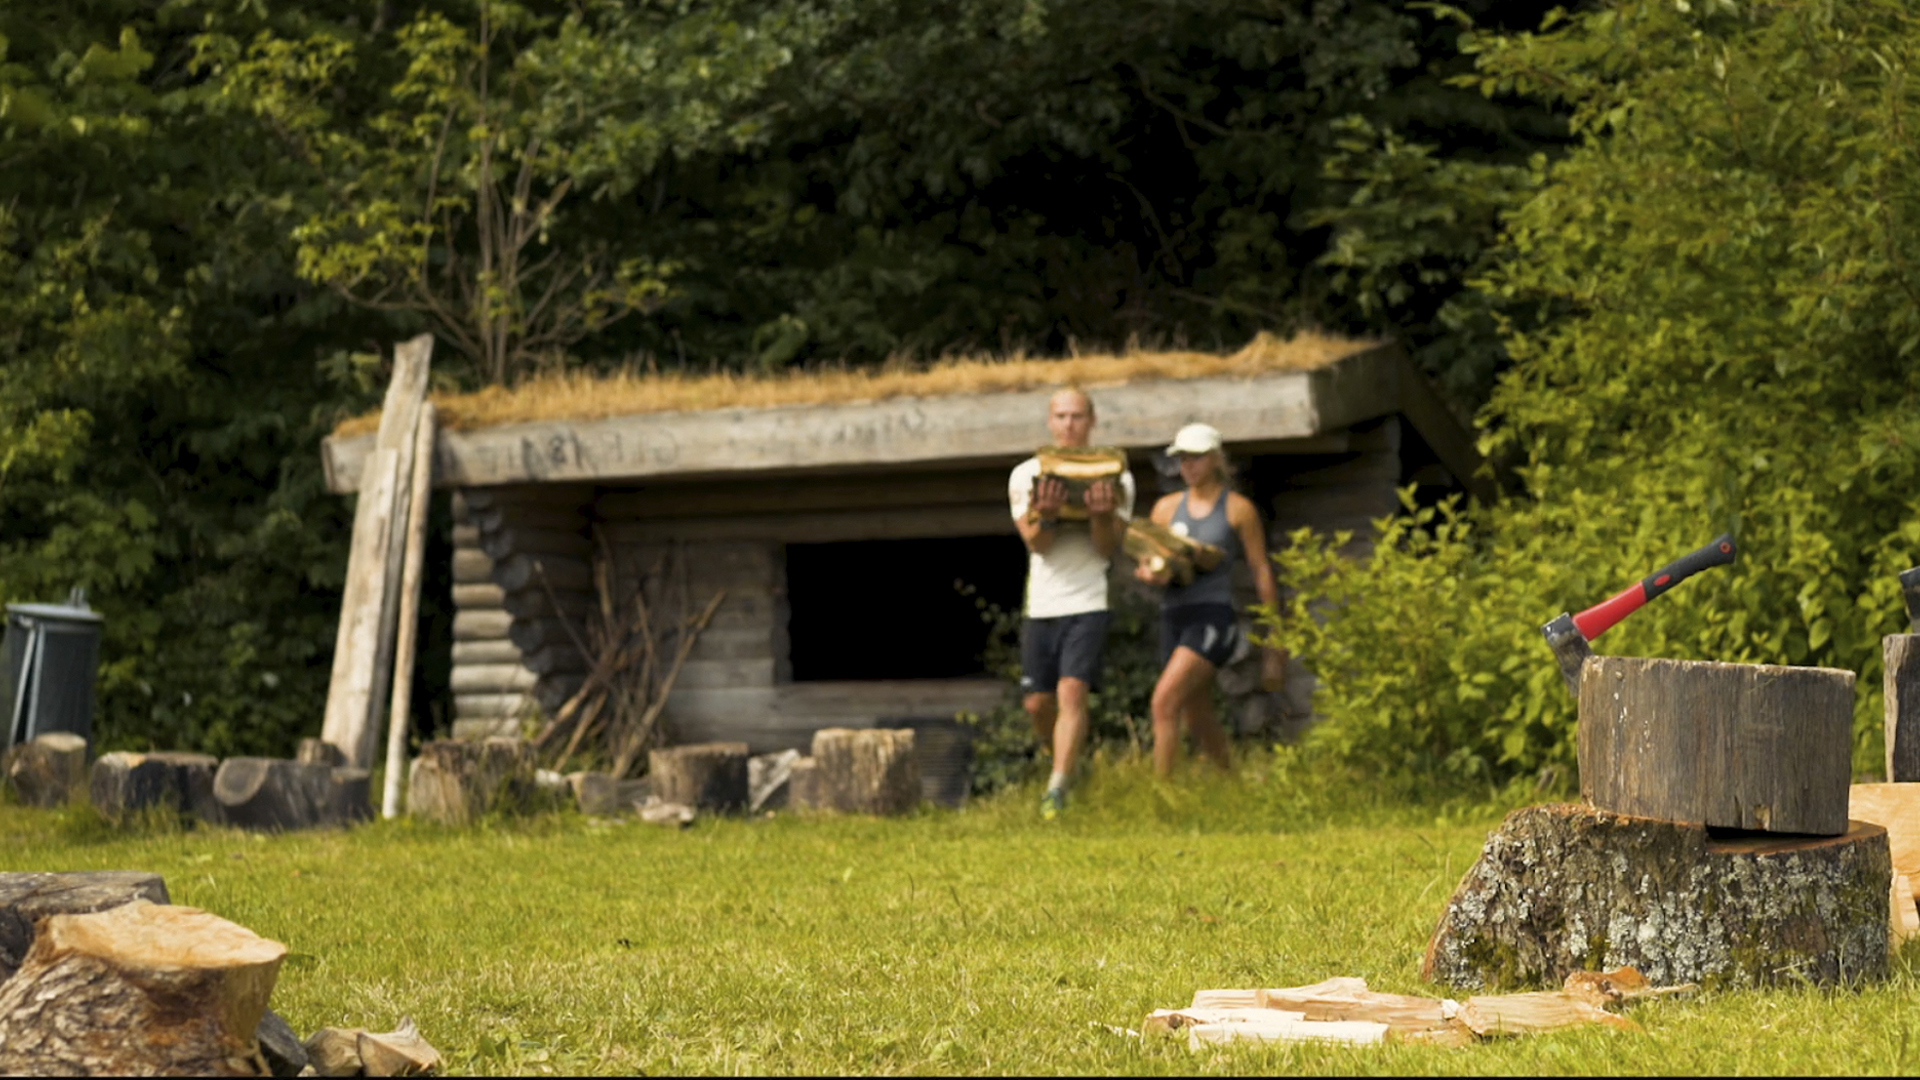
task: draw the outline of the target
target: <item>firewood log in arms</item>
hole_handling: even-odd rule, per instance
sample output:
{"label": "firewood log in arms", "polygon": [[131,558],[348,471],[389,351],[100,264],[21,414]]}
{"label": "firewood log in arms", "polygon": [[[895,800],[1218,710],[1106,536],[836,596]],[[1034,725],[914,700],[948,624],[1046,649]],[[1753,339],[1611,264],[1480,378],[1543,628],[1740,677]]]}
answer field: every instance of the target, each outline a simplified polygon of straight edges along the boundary
{"label": "firewood log in arms", "polygon": [[[1110,480],[1118,484],[1127,467],[1126,451],[1112,447],[1095,447],[1073,448],[1051,446],[1038,449],[1035,455],[1041,467],[1035,482],[1035,499],[1040,480],[1050,477],[1062,480],[1067,486],[1067,499],[1059,514],[1062,520],[1086,520],[1085,495],[1088,487],[1097,480]],[[1029,517],[1036,516],[1036,511],[1029,509]]]}
{"label": "firewood log in arms", "polygon": [[46,917],[20,970],[0,988],[0,1073],[11,1075],[162,1075],[245,1076],[265,1073],[255,1036],[287,947],[199,909],[138,900],[100,913]]}
{"label": "firewood log in arms", "polygon": [[1174,582],[1183,586],[1191,583],[1197,570],[1203,572],[1216,568],[1224,557],[1224,551],[1217,546],[1192,540],[1145,518],[1130,519],[1122,542],[1123,550],[1156,573],[1168,568],[1172,568]]}

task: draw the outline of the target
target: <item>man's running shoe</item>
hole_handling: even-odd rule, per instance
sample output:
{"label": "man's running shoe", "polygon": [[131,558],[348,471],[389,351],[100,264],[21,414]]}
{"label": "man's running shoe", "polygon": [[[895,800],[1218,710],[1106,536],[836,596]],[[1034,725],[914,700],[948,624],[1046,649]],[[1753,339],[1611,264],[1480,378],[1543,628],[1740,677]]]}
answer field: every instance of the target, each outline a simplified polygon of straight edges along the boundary
{"label": "man's running shoe", "polygon": [[1057,818],[1064,810],[1066,806],[1066,792],[1061,789],[1049,789],[1043,796],[1041,803],[1041,816],[1043,820],[1051,821]]}

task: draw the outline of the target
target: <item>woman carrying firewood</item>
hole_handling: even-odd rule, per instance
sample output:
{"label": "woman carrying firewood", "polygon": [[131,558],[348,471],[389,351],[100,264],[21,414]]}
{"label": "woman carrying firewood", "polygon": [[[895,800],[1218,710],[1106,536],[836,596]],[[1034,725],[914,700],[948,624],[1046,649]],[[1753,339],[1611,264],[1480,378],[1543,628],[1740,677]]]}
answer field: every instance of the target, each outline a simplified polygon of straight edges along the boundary
{"label": "woman carrying firewood", "polygon": [[[1261,602],[1277,605],[1277,586],[1267,555],[1263,526],[1253,501],[1229,489],[1226,461],[1219,431],[1205,423],[1193,423],[1181,428],[1166,452],[1177,461],[1186,490],[1159,498],[1151,511],[1151,521],[1194,543],[1210,545],[1225,554],[1209,569],[1195,569],[1188,584],[1175,583],[1171,566],[1153,570],[1146,561],[1136,565],[1136,578],[1165,588],[1160,629],[1163,670],[1152,697],[1154,767],[1158,776],[1170,776],[1176,759],[1182,721],[1208,758],[1224,770],[1230,768],[1228,736],[1215,715],[1212,692],[1216,670],[1233,656],[1241,638],[1232,592],[1232,572],[1237,560],[1247,561]],[[1272,690],[1282,677],[1285,654],[1271,650],[1263,659],[1263,685]]]}

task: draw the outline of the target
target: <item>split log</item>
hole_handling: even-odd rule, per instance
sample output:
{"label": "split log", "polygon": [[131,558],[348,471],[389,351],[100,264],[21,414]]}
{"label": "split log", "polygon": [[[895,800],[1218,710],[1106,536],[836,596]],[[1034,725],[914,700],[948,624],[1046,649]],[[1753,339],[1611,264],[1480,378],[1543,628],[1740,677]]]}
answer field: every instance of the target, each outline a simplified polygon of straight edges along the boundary
{"label": "split log", "polygon": [[1883,637],[1886,768],[1887,782],[1920,782],[1920,634],[1896,634]]}
{"label": "split log", "polygon": [[811,757],[815,760],[812,798],[822,808],[845,813],[901,814],[918,805],[921,797],[921,783],[914,751],[914,734],[912,730],[827,728],[814,732]]}
{"label": "split log", "polygon": [[48,808],[61,806],[85,792],[88,783],[87,740],[81,736],[67,732],[46,732],[9,749],[5,757],[5,776],[22,803],[28,806]]}
{"label": "split log", "polygon": [[1920,783],[1854,784],[1849,791],[1849,814],[1852,819],[1879,825],[1887,830],[1893,883],[1890,893],[1890,926],[1896,948],[1910,936],[1920,935],[1920,912],[1916,912],[1915,882],[1920,882]]}
{"label": "split log", "polygon": [[787,805],[788,788],[794,765],[802,757],[797,750],[788,749],[774,754],[756,755],[748,760],[748,811],[752,813]]}
{"label": "split log", "polygon": [[1619,816],[1587,807],[1556,805],[1517,810],[1495,831],[1451,898],[1426,952],[1423,975],[1429,981],[1471,988],[1552,985],[1576,971],[1626,963],[1656,982],[1751,988],[1804,979],[1819,984],[1886,977],[1889,962],[1887,892],[1891,870],[1885,829],[1858,821],[1840,838],[1751,835],[1715,839],[1703,827]]}
{"label": "split log", "polygon": [[363,1076],[372,1077],[400,1077],[426,1075],[440,1067],[441,1058],[437,1050],[423,1038],[412,1018],[403,1018],[396,1031],[376,1034],[360,1028],[323,1028],[306,1041],[305,1050],[317,1075],[328,1077]]}
{"label": "split log", "polygon": [[269,1007],[264,1013],[256,1031],[256,1037],[261,1055],[273,1077],[297,1077],[308,1067],[309,1059],[303,1043],[287,1022]]}
{"label": "split log", "polygon": [[639,818],[645,823],[674,828],[684,828],[694,821],[698,812],[691,806],[678,802],[667,802],[654,795],[649,795],[637,809]]}
{"label": "split log", "polygon": [[1537,1034],[1590,1024],[1598,1024],[1622,1030],[1638,1030],[1639,1026],[1632,1021],[1608,1012],[1598,1006],[1563,991],[1540,992],[1470,997],[1460,1010],[1460,1021],[1476,1035],[1484,1037],[1491,1036]]}
{"label": "split log", "polygon": [[748,769],[749,747],[745,742],[716,742],[656,749],[649,752],[649,772],[653,794],[663,802],[683,804],[699,810],[722,812],[736,812],[746,809],[749,800]]}
{"label": "split log", "polygon": [[499,528],[481,530],[480,548],[491,557],[499,561],[517,553],[554,556],[585,560],[591,559],[594,553],[594,543],[581,532],[566,528],[543,527],[539,525],[503,523]]}
{"label": "split log", "polygon": [[112,751],[96,760],[91,770],[89,791],[94,807],[110,821],[120,822],[141,809],[151,806],[163,806],[205,821],[218,820],[219,809],[213,798],[213,782],[217,759],[209,755],[180,752],[133,753]]}
{"label": "split log", "polygon": [[1833,669],[1624,657],[1593,657],[1582,670],[1579,700],[1578,753],[1581,794],[1597,808],[1615,813],[1705,826],[1838,837],[1847,831],[1847,792],[1850,781],[1854,673]]}
{"label": "split log", "polygon": [[147,1075],[258,1076],[266,1071],[255,1036],[286,951],[285,946],[196,908],[154,904],[141,900],[93,914],[53,916],[45,920],[19,972],[0,988],[0,1072],[13,1075]]}
{"label": "split log", "polygon": [[163,905],[171,902],[161,875],[131,871],[53,873],[27,872],[0,873],[0,985],[9,980],[24,960],[34,940],[36,921],[50,916],[88,914],[113,908],[141,899]]}
{"label": "split log", "polygon": [[535,792],[535,763],[531,746],[522,738],[492,737],[481,740],[435,740],[424,745],[410,768],[407,798],[409,814],[450,825],[466,825],[491,812],[516,813],[530,805]]}

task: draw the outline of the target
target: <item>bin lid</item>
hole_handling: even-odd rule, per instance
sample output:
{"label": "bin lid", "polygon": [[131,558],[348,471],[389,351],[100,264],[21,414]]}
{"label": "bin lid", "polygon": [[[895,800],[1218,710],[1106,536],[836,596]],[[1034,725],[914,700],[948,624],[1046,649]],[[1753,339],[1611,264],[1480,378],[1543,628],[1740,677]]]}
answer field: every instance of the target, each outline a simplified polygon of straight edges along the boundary
{"label": "bin lid", "polygon": [[18,615],[30,618],[54,621],[87,622],[98,623],[104,621],[101,614],[89,608],[58,604],[17,603],[5,605],[9,615]]}

